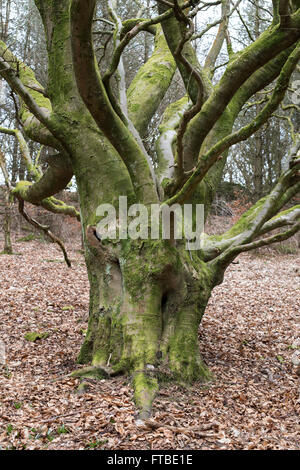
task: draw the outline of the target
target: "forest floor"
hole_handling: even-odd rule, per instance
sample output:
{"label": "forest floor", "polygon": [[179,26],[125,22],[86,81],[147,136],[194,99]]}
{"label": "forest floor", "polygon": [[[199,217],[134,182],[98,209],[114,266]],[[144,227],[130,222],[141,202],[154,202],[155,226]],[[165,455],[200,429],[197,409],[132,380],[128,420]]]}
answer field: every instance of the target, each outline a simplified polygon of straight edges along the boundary
{"label": "forest floor", "polygon": [[[246,254],[239,257],[239,264],[231,265],[221,286],[215,289],[199,331],[200,347],[205,361],[214,375],[214,380],[206,384],[196,384],[188,389],[173,385],[162,387],[153,407],[153,427],[138,428],[135,423],[135,413],[129,381],[125,378],[102,381],[87,380],[89,389],[83,395],[76,392],[81,381],[68,377],[77,368],[76,359],[87,327],[88,309],[88,282],[83,257],[78,250],[69,251],[74,266],[68,270],[55,246],[38,242],[14,244],[17,256],[0,256],[0,340],[6,345],[6,363],[0,364],[0,449],[126,449],[163,450],[222,449],[300,449],[300,380],[296,374],[296,365],[300,355],[300,255]],[[28,332],[49,333],[46,338],[33,342],[24,339]]]}

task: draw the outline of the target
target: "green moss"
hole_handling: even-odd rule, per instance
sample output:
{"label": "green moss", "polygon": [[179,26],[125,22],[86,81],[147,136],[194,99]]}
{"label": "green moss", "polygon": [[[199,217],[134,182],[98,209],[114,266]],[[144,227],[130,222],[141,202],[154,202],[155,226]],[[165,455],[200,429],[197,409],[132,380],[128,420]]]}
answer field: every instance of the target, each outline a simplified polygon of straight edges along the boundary
{"label": "green moss", "polygon": [[[10,65],[17,73],[19,78],[25,87],[27,92],[31,95],[35,102],[48,116],[52,111],[51,101],[44,95],[42,85],[37,80],[33,71],[27,66],[13,55],[7,46],[3,41],[0,41],[0,54]],[[52,145],[55,147],[57,140],[44,130],[41,124],[33,115],[21,99],[20,113],[20,117],[26,131],[27,135],[33,138],[33,140],[41,141],[47,145]],[[41,89],[41,92],[37,91]]]}
{"label": "green moss", "polygon": [[41,236],[34,234],[29,234],[29,235],[22,237],[16,240],[17,243],[26,242],[30,242],[36,240],[43,240],[45,239]]}
{"label": "green moss", "polygon": [[4,251],[0,252],[0,255],[9,255],[7,256],[15,255],[11,249],[5,249],[7,250],[2,250]]}
{"label": "green moss", "polygon": [[74,307],[70,305],[65,305],[67,306],[62,307],[62,311],[73,311],[74,309]]}
{"label": "green moss", "polygon": [[37,332],[28,332],[30,333],[26,333],[25,336],[24,336],[27,341],[32,342],[36,342],[36,341],[48,338],[49,334],[50,333],[44,332],[43,333]]}
{"label": "green moss", "polygon": [[89,384],[86,382],[81,382],[81,383],[78,387],[76,391],[77,394],[80,395],[81,395],[87,392],[89,388]]}
{"label": "green moss", "polygon": [[89,367],[82,369],[80,369],[71,373],[71,377],[76,378],[88,378],[101,379],[105,379],[109,378],[109,374],[108,373],[105,369],[99,367],[95,367],[91,366],[93,367]]}
{"label": "green moss", "polygon": [[93,343],[90,339],[90,341],[87,341],[86,338],[81,348],[76,362],[83,365],[87,364],[91,362],[93,353],[92,354],[93,348]]}
{"label": "green moss", "polygon": [[286,210],[279,213],[271,219],[270,220],[269,222],[271,223],[273,221],[279,218],[284,217],[288,215],[297,209],[300,209],[300,205],[295,205],[291,207],[292,208]]}
{"label": "green moss", "polygon": [[20,195],[22,199],[26,200],[27,199],[26,197],[27,191],[30,186],[32,186],[33,183],[26,181],[21,181],[19,182],[18,182],[12,192],[12,194],[19,195]]}
{"label": "green moss", "polygon": [[176,68],[175,62],[166,42],[160,26],[158,26],[156,36],[154,53],[144,66],[140,68],[136,76],[132,82],[128,90],[128,105],[129,117],[142,137],[145,133],[152,117],[157,109],[170,85]]}
{"label": "green moss", "polygon": [[239,235],[244,231],[250,228],[252,222],[257,216],[260,210],[267,200],[268,195],[260,200],[253,206],[241,216],[237,223],[228,231],[221,235],[216,235],[208,237],[210,241],[220,242],[228,240],[233,238]]}
{"label": "green moss", "polygon": [[122,257],[120,261],[121,267],[126,288],[134,300],[142,299],[146,289],[158,279],[165,271],[168,267],[177,270],[179,267],[179,257],[176,249],[170,245],[168,241],[160,240],[155,241],[149,240],[140,240],[136,241],[131,241],[127,244],[126,249],[122,253]]}

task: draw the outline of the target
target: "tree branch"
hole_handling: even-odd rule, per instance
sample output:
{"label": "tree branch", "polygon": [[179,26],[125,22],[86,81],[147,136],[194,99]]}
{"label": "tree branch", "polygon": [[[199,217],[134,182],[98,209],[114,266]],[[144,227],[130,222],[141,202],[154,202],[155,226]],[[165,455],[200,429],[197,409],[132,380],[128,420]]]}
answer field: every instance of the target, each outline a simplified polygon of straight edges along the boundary
{"label": "tree branch", "polygon": [[153,202],[157,200],[156,183],[151,176],[150,167],[143,152],[134,138],[126,126],[115,112],[108,98],[98,69],[97,68],[92,45],[92,38],[91,31],[95,4],[95,0],[73,0],[71,12],[71,26],[73,59],[78,89],[82,98],[97,124],[118,152],[125,164],[127,168],[136,191],[139,200]]}
{"label": "tree branch", "polygon": [[252,122],[238,131],[232,134],[227,136],[208,151],[200,160],[195,170],[184,185],[180,191],[167,202],[168,204],[181,203],[185,201],[203,179],[211,167],[222,157],[222,153],[235,144],[247,139],[257,131],[270,117],[277,108],[283,99],[288,88],[291,75],[295,69],[300,58],[300,44],[289,57],[282,70],[272,95],[268,103],[256,117]]}
{"label": "tree branch", "polygon": [[249,251],[276,243],[284,241],[290,238],[297,233],[300,229],[300,222],[293,224],[292,228],[286,231],[267,238],[255,241],[254,242],[237,246],[232,246],[234,247],[228,249],[226,256],[227,261],[232,260],[237,256],[243,252]]}
{"label": "tree branch", "polygon": [[65,262],[70,269],[71,265],[71,262],[69,258],[64,245],[62,241],[55,235],[50,231],[49,227],[46,226],[41,224],[34,219],[30,217],[30,216],[26,211],[24,206],[24,202],[23,200],[19,200],[19,211],[26,221],[33,226],[44,233],[55,243],[59,246],[63,253]]}
{"label": "tree branch", "polygon": [[[274,230],[276,224],[274,216],[282,206],[283,202],[288,202],[284,194],[288,193],[291,198],[294,192],[288,190],[295,186],[299,191],[300,149],[300,136],[299,134],[297,144],[291,149],[288,161],[288,166],[270,194],[259,201],[248,211],[242,217],[227,233],[220,237],[219,248],[223,251],[210,263],[215,267],[222,270],[228,266],[237,255],[241,252],[244,245],[250,246],[255,239],[262,234],[266,233],[266,230]],[[295,206],[290,213],[285,212],[282,214],[278,214],[278,228],[280,225],[279,219],[283,216],[287,225],[295,220],[298,220],[299,214],[298,212],[299,206]],[[272,236],[268,241],[269,245],[271,239],[276,240]],[[291,230],[296,229],[294,224]],[[295,234],[288,231],[285,233]],[[297,230],[299,229],[297,221]]]}
{"label": "tree branch", "polygon": [[[140,68],[130,85],[127,92],[128,102],[128,110],[129,116],[135,127],[141,136],[144,137],[150,122],[170,85],[176,69],[176,64],[165,40],[161,27],[157,26],[156,33],[154,51],[152,55],[145,65]],[[160,80],[163,74],[164,80]],[[148,79],[151,74],[151,81]]]}
{"label": "tree branch", "polygon": [[[223,252],[232,246],[240,230],[240,224],[238,220],[237,224],[224,234],[219,236],[209,236],[205,235],[202,242],[202,253],[205,261],[211,261],[218,257]],[[300,205],[298,205],[279,213],[263,225],[260,231],[256,234],[256,238],[273,231],[273,230],[284,227],[293,226],[300,220]],[[249,213],[244,216],[249,216]]]}
{"label": "tree branch", "polygon": [[[194,32],[191,27],[190,18],[183,13],[186,7],[186,3],[176,1],[173,6],[174,12],[172,16],[162,22],[163,30],[169,47],[175,59],[183,80],[187,92],[194,104],[198,102],[200,86],[203,101],[207,99],[211,89],[211,84],[209,78],[203,71],[200,65],[195,51],[191,44],[191,40]],[[158,9],[161,14],[165,13],[167,7],[159,4]]]}
{"label": "tree branch", "polygon": [[[223,44],[225,40],[228,29],[228,25],[230,16],[236,11],[242,0],[238,0],[232,9],[230,10],[230,0],[225,0],[222,2],[222,6],[221,19],[219,20],[220,26],[217,35],[209,52],[206,58],[204,67],[210,70],[211,75],[212,75],[215,65],[217,59],[221,51]],[[194,39],[198,37],[196,34],[193,38]]]}
{"label": "tree branch", "polygon": [[50,100],[46,97],[43,88],[36,79],[34,73],[31,69],[21,62],[13,55],[4,42],[0,41],[0,74],[8,83],[14,92],[18,94],[21,100],[20,119],[27,135],[34,140],[43,144],[56,148],[60,148],[61,146],[53,134],[53,128],[51,124],[50,118],[52,111],[52,106]]}

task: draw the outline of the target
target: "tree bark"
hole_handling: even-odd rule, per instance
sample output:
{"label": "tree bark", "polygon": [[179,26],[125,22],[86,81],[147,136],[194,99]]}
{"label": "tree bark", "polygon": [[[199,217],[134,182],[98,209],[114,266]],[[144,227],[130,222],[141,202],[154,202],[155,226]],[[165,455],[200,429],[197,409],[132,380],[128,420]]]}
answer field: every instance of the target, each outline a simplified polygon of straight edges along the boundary
{"label": "tree bark", "polygon": [[123,244],[109,244],[105,246],[95,236],[94,230],[91,226],[86,232],[85,238],[87,263],[90,285],[90,316],[87,335],[78,358],[79,363],[86,364],[90,362],[97,368],[101,368],[113,375],[123,373],[132,374],[135,387],[135,400],[143,418],[149,415],[151,406],[158,384],[158,379],[176,380],[182,383],[188,383],[209,378],[209,373],[200,356],[198,340],[198,328],[212,290],[212,273],[204,263],[194,263],[183,247],[174,247],[165,241],[127,241]]}
{"label": "tree bark", "polygon": [[8,191],[5,191],[4,215],[3,227],[4,235],[4,248],[2,254],[5,254],[9,255],[13,254],[12,244],[11,239],[11,201],[10,196]]}

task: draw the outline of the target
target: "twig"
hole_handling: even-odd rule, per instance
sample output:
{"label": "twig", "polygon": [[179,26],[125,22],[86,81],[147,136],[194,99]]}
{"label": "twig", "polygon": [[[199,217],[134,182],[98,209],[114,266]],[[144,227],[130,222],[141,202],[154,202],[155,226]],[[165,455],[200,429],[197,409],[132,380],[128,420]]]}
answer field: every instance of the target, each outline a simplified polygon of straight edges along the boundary
{"label": "twig", "polygon": [[49,230],[49,227],[42,225],[38,222],[29,216],[29,214],[25,211],[24,204],[24,200],[19,200],[19,211],[21,215],[25,218],[25,220],[39,230],[44,232],[52,241],[58,244],[62,251],[64,256],[65,261],[69,268],[70,266],[71,268],[71,262],[69,258],[68,257],[66,250],[62,241],[55,235]]}

